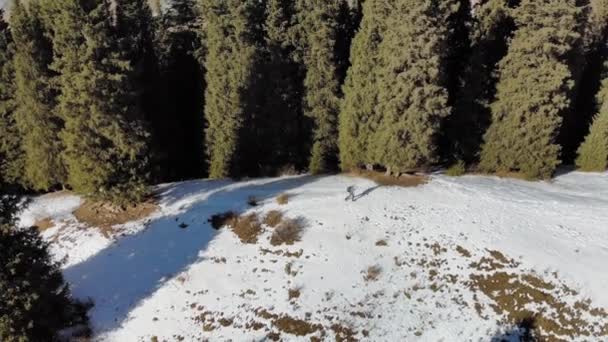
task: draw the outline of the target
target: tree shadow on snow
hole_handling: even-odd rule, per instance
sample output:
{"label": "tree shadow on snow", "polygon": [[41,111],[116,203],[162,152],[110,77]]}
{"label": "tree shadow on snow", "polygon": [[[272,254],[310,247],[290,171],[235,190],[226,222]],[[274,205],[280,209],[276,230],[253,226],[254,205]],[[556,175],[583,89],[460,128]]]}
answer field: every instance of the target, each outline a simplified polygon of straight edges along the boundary
{"label": "tree shadow on snow", "polygon": [[540,340],[536,336],[537,323],[536,322],[536,317],[531,316],[526,318],[525,318],[513,327],[505,332],[496,335],[491,338],[490,342],[536,342]]}
{"label": "tree shadow on snow", "polygon": [[[129,314],[139,303],[157,290],[166,282],[199,260],[217,233],[207,220],[215,213],[229,211],[242,212],[250,208],[247,204],[247,199],[253,195],[260,201],[275,197],[280,194],[319,179],[316,177],[305,176],[271,180],[262,180],[239,183],[224,181],[197,181],[161,186],[161,205],[176,214],[161,217],[150,222],[144,230],[134,235],[125,237],[83,262],[65,270],[64,275],[70,283],[73,294],[79,298],[93,298],[95,305],[90,313],[95,333],[100,334],[109,332],[119,327]],[[182,224],[187,225],[187,229],[179,229]]]}

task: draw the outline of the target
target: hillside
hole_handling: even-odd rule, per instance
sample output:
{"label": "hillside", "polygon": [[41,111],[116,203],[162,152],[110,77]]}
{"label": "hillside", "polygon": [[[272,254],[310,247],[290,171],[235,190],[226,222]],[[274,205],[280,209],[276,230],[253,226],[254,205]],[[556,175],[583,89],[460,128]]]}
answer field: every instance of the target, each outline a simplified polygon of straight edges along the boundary
{"label": "hillside", "polygon": [[[545,336],[574,341],[608,339],[608,226],[608,174],[563,174],[551,182],[529,182],[478,176],[456,178],[434,175],[428,184],[411,188],[383,187],[367,180],[344,176],[318,177],[305,176],[237,182],[219,181],[195,181],[158,186],[159,210],[144,219],[103,229],[78,222],[72,212],[83,203],[78,196],[62,193],[36,197],[21,218],[21,225],[45,222],[44,238],[51,242],[54,257],[63,261],[65,275],[76,297],[93,299],[95,306],[90,312],[96,341],[216,341],[287,340],[456,341],[510,338],[520,334],[518,327],[535,326]],[[256,215],[261,223],[273,209],[281,212],[284,224],[273,228],[265,224],[256,225],[254,216],[238,221],[236,231],[226,226],[216,231],[207,220],[213,215],[229,211]],[[356,201],[345,201],[347,186],[355,186]],[[287,193],[287,203],[280,205],[275,198]]]}

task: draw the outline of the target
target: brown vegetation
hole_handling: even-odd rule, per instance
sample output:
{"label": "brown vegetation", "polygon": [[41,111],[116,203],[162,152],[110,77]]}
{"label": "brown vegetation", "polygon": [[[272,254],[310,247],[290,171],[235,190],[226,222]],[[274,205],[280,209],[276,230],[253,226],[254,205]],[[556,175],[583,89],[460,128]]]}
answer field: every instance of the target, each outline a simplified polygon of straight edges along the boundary
{"label": "brown vegetation", "polygon": [[263,230],[259,221],[257,214],[253,213],[248,215],[239,217],[235,219],[231,220],[230,225],[233,231],[239,238],[243,243],[249,244],[253,244],[257,243],[258,237],[263,231]]}
{"label": "brown vegetation", "polygon": [[364,280],[367,281],[376,281],[379,279],[381,272],[382,274],[382,269],[379,265],[369,266],[368,268],[364,273]]}
{"label": "brown vegetation", "polygon": [[275,229],[271,237],[270,241],[271,245],[276,246],[282,245],[284,244],[288,245],[292,245],[296,242],[300,241],[303,229],[303,225],[301,220],[297,219],[288,219],[282,221],[280,225]]}
{"label": "brown vegetation", "polygon": [[417,175],[403,174],[399,176],[388,175],[382,172],[365,170],[358,170],[350,172],[346,175],[350,176],[368,179],[373,181],[379,185],[384,186],[414,187],[426,184],[428,181],[428,177],[424,175]]}
{"label": "brown vegetation", "polygon": [[276,198],[277,203],[280,205],[284,205],[288,204],[290,197],[290,195],[286,193],[284,193],[280,195]]}
{"label": "brown vegetation", "polygon": [[125,207],[121,207],[105,202],[98,202],[86,201],[77,209],[72,213],[78,221],[92,227],[98,228],[106,237],[110,237],[114,233],[113,226],[127,223],[133,221],[140,220],[151,215],[159,209],[155,199],[150,199],[146,201],[132,206]]}
{"label": "brown vegetation", "polygon": [[34,226],[37,227],[40,232],[41,230],[41,232],[54,227],[56,225],[55,224],[52,219],[48,218],[44,218],[44,219],[39,220],[34,223]]}
{"label": "brown vegetation", "polygon": [[264,220],[264,224],[268,226],[273,228],[277,226],[282,222],[283,218],[283,213],[279,211],[275,210],[271,210],[273,211],[268,212],[265,217]]}

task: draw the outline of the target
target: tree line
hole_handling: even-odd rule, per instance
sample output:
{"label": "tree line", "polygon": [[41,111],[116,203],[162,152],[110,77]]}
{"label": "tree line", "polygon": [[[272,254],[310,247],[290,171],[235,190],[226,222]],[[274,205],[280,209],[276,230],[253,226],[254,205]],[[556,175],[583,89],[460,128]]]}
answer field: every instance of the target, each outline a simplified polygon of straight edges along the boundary
{"label": "tree line", "polygon": [[7,22],[0,23],[0,182],[42,192],[64,187],[95,199],[124,204],[136,202],[145,197],[147,184],[207,176],[213,178],[277,175],[288,170],[321,173],[362,168],[381,169],[393,175],[459,165],[481,172],[515,174],[536,180],[551,177],[560,164],[575,164],[585,171],[600,171],[608,168],[607,45],[608,0],[394,0],[337,1],[317,0],[173,0],[161,5],[159,1],[131,0],[13,0]]}

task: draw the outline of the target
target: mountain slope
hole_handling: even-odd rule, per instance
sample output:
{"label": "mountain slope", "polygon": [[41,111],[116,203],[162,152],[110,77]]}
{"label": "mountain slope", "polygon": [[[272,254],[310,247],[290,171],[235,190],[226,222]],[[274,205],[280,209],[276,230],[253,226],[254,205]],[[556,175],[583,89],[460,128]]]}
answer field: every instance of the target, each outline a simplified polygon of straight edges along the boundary
{"label": "mountain slope", "polygon": [[[77,221],[71,212],[82,203],[78,197],[62,194],[37,198],[21,218],[25,226],[46,218],[54,225],[43,233],[52,244],[55,257],[65,260],[64,273],[77,297],[94,299],[95,305],[91,312],[96,341],[228,340],[245,341],[282,338],[297,341],[354,339],[380,341],[415,340],[427,341],[484,340],[515,336],[533,321],[542,335],[567,340],[608,339],[608,237],[608,174],[569,173],[548,184],[475,176],[456,178],[435,175],[428,184],[413,188],[379,187],[371,181],[344,176],[275,178],[236,183],[224,181],[195,181],[159,186],[160,210],[143,220],[115,227],[109,237]],[[301,240],[278,246],[272,237],[277,229],[264,224],[244,244],[230,227],[214,230],[207,221],[214,214],[229,211],[258,215],[261,222],[272,209],[302,224]],[[356,201],[345,201],[347,186],[355,186]],[[286,205],[277,204],[276,197],[284,193],[290,194]],[[246,202],[258,202],[254,208]]]}

